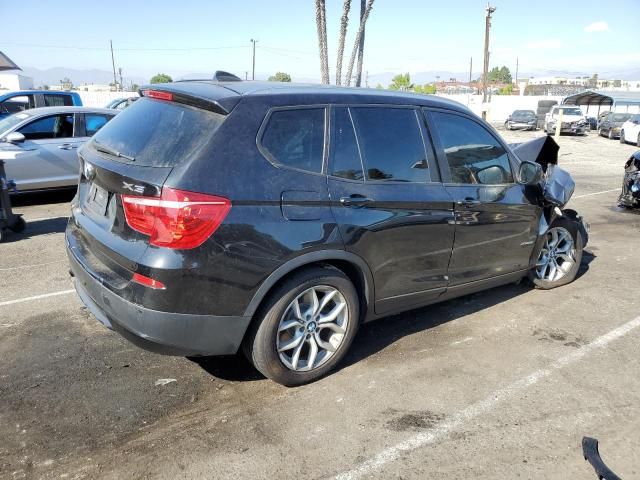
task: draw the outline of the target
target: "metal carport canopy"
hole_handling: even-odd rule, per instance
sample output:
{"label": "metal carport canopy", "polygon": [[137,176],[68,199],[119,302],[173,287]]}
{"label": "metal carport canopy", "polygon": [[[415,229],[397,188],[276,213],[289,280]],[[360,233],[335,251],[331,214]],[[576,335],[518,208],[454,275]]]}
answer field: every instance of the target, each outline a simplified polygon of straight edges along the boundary
{"label": "metal carport canopy", "polygon": [[583,92],[568,96],[563,99],[562,104],[582,106],[599,105],[597,106],[605,105],[614,107],[617,106],[629,106],[631,105],[640,106],[640,92],[610,91],[592,91],[588,90]]}

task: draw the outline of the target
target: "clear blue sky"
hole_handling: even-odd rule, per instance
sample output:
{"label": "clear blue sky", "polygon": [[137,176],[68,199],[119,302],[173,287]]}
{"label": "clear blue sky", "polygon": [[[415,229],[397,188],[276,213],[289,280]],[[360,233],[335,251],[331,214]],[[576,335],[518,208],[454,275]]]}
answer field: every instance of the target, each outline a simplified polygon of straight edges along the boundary
{"label": "clear blue sky", "polygon": [[[156,0],[152,2],[113,0],[94,2],[69,0],[61,3],[41,0],[0,1],[0,17],[3,21],[0,49],[21,65],[40,68],[59,67],[110,70],[109,40],[113,39],[116,52],[116,67],[121,66],[125,76],[133,75],[147,78],[160,70],[175,76],[225,69],[242,75],[251,68],[250,38],[258,38],[257,69],[259,77],[285,70],[296,79],[319,79],[314,0],[265,1],[251,0],[220,1],[216,0]],[[513,69],[518,56],[521,72],[551,69],[577,71],[617,71],[640,67],[640,4],[639,0],[578,1],[540,0],[533,2],[522,0],[497,0],[492,32],[492,65],[505,64]],[[481,69],[485,2],[480,0],[431,1],[425,0],[376,0],[367,28],[365,67],[370,73],[441,70],[467,71],[470,56],[474,57],[474,72]],[[327,0],[330,65],[333,76],[339,19],[343,0]],[[360,1],[353,0],[346,56],[350,55]]]}

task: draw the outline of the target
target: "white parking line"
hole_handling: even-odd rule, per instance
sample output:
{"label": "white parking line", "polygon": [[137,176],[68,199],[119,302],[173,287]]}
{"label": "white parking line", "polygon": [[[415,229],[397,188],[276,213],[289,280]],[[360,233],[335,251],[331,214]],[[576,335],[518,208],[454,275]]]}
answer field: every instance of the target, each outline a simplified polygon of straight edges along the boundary
{"label": "white parking line", "polygon": [[38,300],[46,298],[64,295],[76,292],[73,288],[69,290],[66,290],[39,295],[18,299],[2,302],[0,302],[0,307],[11,305]]}
{"label": "white parking line", "polygon": [[603,194],[605,193],[616,192],[621,190],[620,188],[616,188],[616,189],[607,190],[603,191],[585,194],[579,195],[572,198],[575,199],[591,196]]}
{"label": "white parking line", "polygon": [[601,336],[585,346],[553,362],[546,368],[537,370],[529,375],[493,393],[484,399],[464,409],[453,414],[449,420],[442,423],[429,431],[418,433],[404,441],[385,449],[370,459],[362,463],[353,469],[339,474],[335,478],[339,480],[351,480],[375,472],[387,464],[396,460],[404,453],[410,452],[436,442],[475,418],[490,411],[499,404],[517,395],[557,371],[575,363],[623,336],[640,326],[640,316]]}

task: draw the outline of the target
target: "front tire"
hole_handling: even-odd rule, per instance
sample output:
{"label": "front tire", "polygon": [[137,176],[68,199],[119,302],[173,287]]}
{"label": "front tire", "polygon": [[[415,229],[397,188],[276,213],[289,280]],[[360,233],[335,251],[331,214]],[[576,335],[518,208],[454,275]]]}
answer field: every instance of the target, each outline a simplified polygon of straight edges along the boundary
{"label": "front tire", "polygon": [[640,134],[639,132],[636,142],[636,146],[640,148]]}
{"label": "front tire", "polygon": [[624,134],[624,131],[621,131],[620,134],[619,140],[621,144],[625,144],[626,142]]}
{"label": "front tire", "polygon": [[243,345],[246,356],[263,375],[280,384],[292,387],[315,381],[334,369],[346,354],[356,334],[359,323],[359,296],[353,284],[343,272],[333,267],[314,267],[302,271],[289,278],[272,293],[259,313]]}
{"label": "front tire", "polygon": [[611,129],[609,129],[608,134],[608,138],[609,140],[613,140],[614,138],[613,130]]}
{"label": "front tire", "polygon": [[545,240],[537,259],[535,267],[529,272],[529,277],[536,288],[547,290],[571,283],[576,277],[582,260],[584,241],[576,223],[562,216],[554,221],[545,235]]}

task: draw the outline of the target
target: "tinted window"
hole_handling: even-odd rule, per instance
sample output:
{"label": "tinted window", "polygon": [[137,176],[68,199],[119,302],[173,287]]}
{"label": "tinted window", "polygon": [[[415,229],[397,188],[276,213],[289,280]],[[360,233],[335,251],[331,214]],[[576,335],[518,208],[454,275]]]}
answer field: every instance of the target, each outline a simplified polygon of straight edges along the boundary
{"label": "tinted window", "polygon": [[320,173],[322,169],[324,146],[325,108],[315,108],[313,109],[295,109],[274,111],[270,116],[261,139],[261,145],[268,153],[273,161],[279,164],[295,168]]}
{"label": "tinted window", "polygon": [[63,138],[68,138],[73,137],[73,114],[60,114],[41,118],[30,123],[17,130],[24,135],[26,139],[31,140]]}
{"label": "tinted window", "polygon": [[[143,98],[120,113],[94,136],[90,144],[93,148],[101,145],[134,158],[137,165],[150,166],[172,166],[183,160],[199,155],[211,139],[214,133],[222,123],[224,116],[216,113],[176,103]],[[130,160],[116,157],[109,157],[114,160],[126,163]]]}
{"label": "tinted window", "polygon": [[363,173],[360,155],[351,118],[347,108],[336,108],[333,126],[332,162],[331,175],[338,177],[355,180],[359,180],[363,179]]}
{"label": "tinted window", "polygon": [[497,140],[484,127],[472,120],[457,115],[435,112],[431,112],[438,136],[444,149],[451,174],[452,183],[492,184],[513,183],[513,178],[507,152]]}
{"label": "tinted window", "polygon": [[112,117],[107,115],[99,114],[85,114],[85,124],[86,136],[92,136],[106,124]]}
{"label": "tinted window", "polygon": [[421,132],[416,113],[413,109],[373,107],[369,108],[360,107],[350,109],[357,133],[367,179],[374,180],[382,180],[416,182],[425,182],[428,178],[428,164]]}
{"label": "tinted window", "polygon": [[73,105],[71,97],[68,95],[46,94],[44,96],[45,106],[71,106]]}

